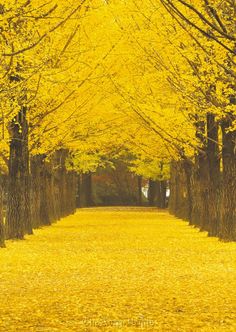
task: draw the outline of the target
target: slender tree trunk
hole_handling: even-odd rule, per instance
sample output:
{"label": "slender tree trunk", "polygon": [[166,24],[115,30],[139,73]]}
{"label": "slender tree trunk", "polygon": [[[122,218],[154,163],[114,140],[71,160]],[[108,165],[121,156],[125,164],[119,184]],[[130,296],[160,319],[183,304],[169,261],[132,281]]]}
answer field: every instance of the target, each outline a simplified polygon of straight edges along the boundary
{"label": "slender tree trunk", "polygon": [[223,146],[222,154],[223,164],[223,170],[222,193],[221,217],[220,226],[220,230],[219,234],[221,239],[226,240],[236,240],[236,131],[228,132],[229,123],[224,123],[222,126],[222,130],[223,138],[222,136]]}
{"label": "slender tree trunk", "polygon": [[138,206],[142,206],[142,176],[138,176],[137,178],[138,184],[138,197],[137,202]]}
{"label": "slender tree trunk", "polygon": [[41,196],[41,165],[42,161],[41,159],[42,157],[38,155],[31,157],[31,188],[32,216],[32,220],[33,228],[37,228],[41,226],[40,212]]}
{"label": "slender tree trunk", "polygon": [[22,125],[22,133],[23,139],[22,144],[22,153],[23,151],[22,160],[22,175],[24,184],[23,199],[23,206],[24,232],[27,234],[33,234],[32,225],[31,204],[31,182],[29,166],[30,166],[29,155],[28,134],[28,123],[26,118],[26,114],[27,110],[25,106],[22,109],[22,117],[21,121]]}
{"label": "slender tree trunk", "polygon": [[92,174],[90,173],[85,173],[87,174],[82,174],[81,192],[81,205],[84,207],[89,207],[93,205],[92,190]]}
{"label": "slender tree trunk", "polygon": [[170,164],[170,194],[169,203],[168,205],[170,213],[176,215],[177,207],[177,173],[176,162],[175,162],[172,160]]}
{"label": "slender tree trunk", "polygon": [[21,168],[20,166],[22,162],[22,136],[19,132],[19,126],[13,122],[11,125],[11,135],[10,148],[9,167],[8,190],[7,213],[7,238],[12,238],[23,239],[24,235],[24,224],[22,218],[22,198],[23,194],[22,189]]}
{"label": "slender tree trunk", "polygon": [[77,174],[73,171],[71,171],[67,173],[67,179],[68,177],[67,184],[67,200],[68,210],[68,214],[72,214],[75,213],[76,209],[76,202],[77,186],[77,182],[76,184],[77,178]]}
{"label": "slender tree trunk", "polygon": [[162,180],[163,181],[156,181],[157,185],[157,207],[161,208],[162,209],[166,208],[166,196],[167,182]]}
{"label": "slender tree trunk", "polygon": [[40,212],[39,210],[40,216],[40,221],[41,225],[46,225],[46,226],[51,224],[49,206],[49,201],[50,197],[48,193],[48,186],[49,176],[45,160],[45,156],[40,156],[39,164],[40,170]]}
{"label": "slender tree trunk", "polygon": [[49,218],[51,223],[55,222],[57,219],[56,204],[55,189],[54,185],[55,179],[55,174],[54,174],[52,162],[48,163],[47,166],[48,170],[47,175],[47,190],[49,201]]}
{"label": "slender tree trunk", "polygon": [[192,184],[191,180],[192,176],[193,166],[191,161],[187,159],[184,159],[182,162],[184,172],[185,176],[186,195],[186,204],[185,219],[189,221],[191,223],[192,214],[193,200]]}
{"label": "slender tree trunk", "polygon": [[[218,147],[218,125],[213,114],[208,114],[207,116],[206,127],[204,122],[199,123],[197,127],[197,136],[202,142],[202,152],[197,153],[195,160],[195,164],[192,169],[192,174],[190,184],[190,189],[191,203],[190,224],[196,225],[202,230],[208,231],[208,235],[216,236],[218,233],[219,213],[220,199],[220,163]],[[186,177],[189,178],[188,171],[187,164],[185,164]],[[204,137],[205,130],[207,130],[206,134],[207,138]]]}
{"label": "slender tree trunk", "polygon": [[0,246],[1,248],[5,247],[5,234],[4,230],[3,215],[3,192],[2,183],[0,183]]}
{"label": "slender tree trunk", "polygon": [[67,214],[67,173],[65,163],[68,152],[67,150],[59,150],[61,151],[57,151],[57,166],[59,167],[58,172],[59,178],[59,182],[60,202],[60,211],[61,209],[60,215],[61,217],[65,217]]}
{"label": "slender tree trunk", "polygon": [[169,209],[171,213],[182,219],[189,220],[190,215],[192,210],[192,199],[191,182],[190,180],[192,171],[191,162],[187,160],[175,161],[171,161],[171,169],[170,188],[170,192]]}
{"label": "slender tree trunk", "polygon": [[77,176],[77,187],[76,200],[76,204],[77,208],[80,208],[81,206],[81,176],[79,173]]}
{"label": "slender tree trunk", "polygon": [[201,151],[196,153],[195,160],[195,164],[193,168],[192,187],[192,209],[191,224],[192,224],[198,227],[202,230],[205,230],[207,221],[209,216],[208,215],[208,204],[209,204],[208,200],[209,194],[208,196],[209,184],[209,165],[207,155],[207,142],[206,121],[196,121],[196,136],[201,143],[200,148],[201,146]]}
{"label": "slender tree trunk", "polygon": [[25,233],[32,234],[32,226],[30,208],[30,189],[29,166],[28,141],[28,126],[26,118],[26,109],[24,106],[14,119],[9,127],[10,141],[9,173],[8,199],[7,206],[7,224],[6,222],[7,237],[10,238],[23,239]]}
{"label": "slender tree trunk", "polygon": [[192,216],[191,219],[192,224],[198,227],[202,230],[206,230],[206,224],[209,217],[208,204],[209,204],[208,200],[209,196],[208,192],[209,190],[209,167],[207,158],[205,153],[200,153],[196,158],[195,164],[193,172],[194,172],[193,177],[194,177],[193,184]]}
{"label": "slender tree trunk", "polygon": [[67,201],[66,192],[66,171],[64,167],[65,166],[61,166],[60,173],[60,181],[61,199],[61,216],[64,217],[67,215],[66,210],[67,208],[66,203],[67,205],[66,199]]}
{"label": "slender tree trunk", "polygon": [[53,192],[53,196],[54,204],[53,203],[54,209],[54,216],[55,220],[59,220],[61,217],[60,197],[60,175],[57,169],[53,173],[53,184],[52,182],[53,189],[52,187]]}
{"label": "slender tree trunk", "polygon": [[73,196],[74,208],[74,212],[76,212],[77,208],[77,201],[78,185],[78,175],[75,170],[73,173],[73,185],[74,189]]}
{"label": "slender tree trunk", "polygon": [[156,200],[157,186],[156,182],[151,179],[149,179],[148,197],[149,206],[153,207],[154,205],[155,207]]}
{"label": "slender tree trunk", "polygon": [[219,153],[218,136],[218,124],[215,120],[215,116],[212,114],[208,114],[207,117],[207,150],[206,150],[208,161],[209,180],[208,187],[208,218],[206,221],[206,226],[205,228],[208,232],[209,236],[214,236],[218,235],[219,228],[220,210],[219,212],[220,206],[220,186],[221,182],[220,163]]}

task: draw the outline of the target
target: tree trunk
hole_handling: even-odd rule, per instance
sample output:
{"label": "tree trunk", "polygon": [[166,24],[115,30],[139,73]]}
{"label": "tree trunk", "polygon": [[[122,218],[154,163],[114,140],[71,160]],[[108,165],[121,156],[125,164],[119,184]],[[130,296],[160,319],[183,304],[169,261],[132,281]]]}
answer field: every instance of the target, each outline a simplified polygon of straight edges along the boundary
{"label": "tree trunk", "polygon": [[60,183],[59,185],[60,180],[60,176],[58,173],[58,171],[55,171],[53,174],[52,191],[53,189],[53,197],[54,205],[53,203],[54,209],[54,216],[55,220],[59,220],[61,218],[60,203]]}
{"label": "tree trunk", "polygon": [[89,207],[93,205],[92,188],[92,174],[90,173],[85,173],[87,174],[82,174],[81,195],[81,203],[83,207]]}
{"label": "tree trunk", "polygon": [[5,243],[4,241],[5,239],[3,217],[3,191],[2,184],[0,184],[0,246],[1,248],[5,247]]}
{"label": "tree trunk", "polygon": [[208,162],[209,179],[208,188],[208,218],[206,221],[205,229],[208,231],[208,236],[217,236],[219,231],[220,205],[220,186],[221,182],[220,163],[219,153],[218,136],[218,124],[215,120],[215,116],[212,114],[207,114],[207,148],[206,150]]}
{"label": "tree trunk", "polygon": [[157,207],[161,208],[162,209],[166,208],[166,196],[167,182],[162,180],[163,181],[156,181],[157,185]]}
{"label": "tree trunk", "polygon": [[207,158],[205,153],[201,153],[196,156],[195,163],[193,170],[193,177],[192,186],[193,190],[192,205],[192,209],[191,224],[192,224],[198,227],[202,230],[206,230],[206,224],[209,217],[208,208],[209,203],[208,200],[209,194],[208,196],[209,184],[209,167]]}
{"label": "tree trunk", "polygon": [[155,180],[154,182],[152,179],[149,179],[148,195],[148,199],[149,205],[150,207],[154,207],[156,202],[157,185]]}
{"label": "tree trunk", "polygon": [[137,178],[138,184],[138,195],[137,204],[138,206],[142,206],[142,176],[138,176]]}
{"label": "tree trunk", "polygon": [[170,190],[170,194],[169,209],[171,213],[180,218],[187,220],[189,220],[190,215],[192,210],[192,195],[190,179],[192,171],[191,162],[187,160],[175,161],[171,161],[171,167]]}
{"label": "tree trunk", "polygon": [[168,205],[170,213],[176,215],[177,207],[177,171],[176,162],[175,162],[172,160],[170,164],[170,194],[169,203]]}
{"label": "tree trunk", "polygon": [[192,175],[193,166],[191,161],[187,159],[184,159],[182,162],[184,174],[185,174],[185,178],[186,194],[186,202],[185,219],[191,222],[192,214],[193,199],[192,195],[193,195],[192,189],[192,185],[191,181]]}
{"label": "tree trunk", "polygon": [[81,207],[81,176],[79,173],[77,176],[77,186],[76,201],[76,207],[79,208]]}
{"label": "tree trunk", "polygon": [[50,219],[49,202],[50,197],[48,191],[48,186],[49,176],[45,161],[44,156],[40,156],[39,164],[40,170],[40,212],[39,210],[40,216],[40,221],[41,225],[50,225],[51,223]]}
{"label": "tree trunk", "polygon": [[24,206],[23,210],[24,228],[24,232],[27,234],[33,234],[32,226],[31,205],[31,182],[30,175],[29,162],[30,164],[29,157],[28,132],[28,123],[26,118],[26,114],[27,110],[25,106],[22,109],[22,117],[21,121],[22,125],[22,134],[23,138],[22,145],[22,153],[23,151],[22,160],[22,175],[24,183],[23,202],[23,206]]}
{"label": "tree trunk", "polygon": [[195,158],[195,163],[193,168],[192,183],[192,209],[191,224],[192,224],[198,227],[202,230],[206,230],[206,225],[209,217],[208,208],[208,200],[209,196],[208,192],[209,188],[209,166],[207,154],[207,128],[206,121],[196,121],[196,136],[199,140],[201,144],[198,146],[202,149],[196,153]]}
{"label": "tree trunk", "polygon": [[68,214],[72,214],[75,213],[76,209],[76,202],[77,186],[77,182],[76,184],[77,179],[77,175],[74,171],[70,171],[67,175],[68,176],[67,187],[67,200],[68,210]]}
{"label": "tree trunk", "polygon": [[223,148],[222,152],[223,166],[222,196],[222,198],[220,228],[219,234],[221,239],[225,240],[229,240],[236,241],[236,131],[229,132],[227,131],[229,124],[225,123],[222,126],[222,132]]}
{"label": "tree trunk", "polygon": [[26,116],[26,109],[24,106],[13,120],[9,127],[10,141],[9,173],[8,197],[7,208],[7,220],[6,224],[7,236],[9,238],[23,239],[25,233],[32,234],[32,226],[30,208],[30,188],[29,165],[28,140],[28,126]]}
{"label": "tree trunk", "polygon": [[39,228],[41,225],[40,213],[41,195],[41,164],[42,160],[41,159],[42,157],[38,155],[31,157],[31,192],[32,212],[32,220],[33,228]]}

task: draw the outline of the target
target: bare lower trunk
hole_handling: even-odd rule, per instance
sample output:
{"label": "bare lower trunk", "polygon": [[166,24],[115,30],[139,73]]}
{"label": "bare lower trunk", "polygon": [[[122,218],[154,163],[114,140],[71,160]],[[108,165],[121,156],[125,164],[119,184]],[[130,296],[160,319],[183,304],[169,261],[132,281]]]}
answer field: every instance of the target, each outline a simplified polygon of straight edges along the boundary
{"label": "bare lower trunk", "polygon": [[26,108],[23,107],[18,114],[9,127],[10,141],[9,173],[8,197],[7,208],[7,237],[10,238],[22,239],[25,233],[32,234],[31,210],[30,207],[31,200],[30,199],[30,188],[29,165],[28,138],[28,126],[26,118]]}
{"label": "bare lower trunk", "polygon": [[4,227],[3,218],[3,193],[2,186],[0,183],[0,247],[5,247],[5,241],[4,243],[5,237]]}
{"label": "bare lower trunk", "polygon": [[41,156],[37,155],[31,158],[31,188],[32,216],[32,220],[33,228],[37,228],[41,226],[40,211],[41,188],[41,177],[40,173],[41,169]]}
{"label": "bare lower trunk", "polygon": [[71,214],[75,213],[76,209],[76,201],[77,185],[76,180],[77,182],[77,176],[75,172],[71,171],[67,173],[67,180],[66,185],[67,183],[66,190],[66,194],[67,210],[67,214]]}
{"label": "bare lower trunk", "polygon": [[40,160],[40,165],[39,163],[40,171],[40,208],[39,212],[40,216],[40,221],[41,225],[46,225],[46,226],[51,224],[50,218],[49,203],[50,196],[48,190],[48,186],[49,176],[47,166],[44,157],[42,156]]}
{"label": "bare lower trunk", "polygon": [[173,161],[171,161],[170,168],[170,194],[169,203],[168,205],[170,213],[174,214],[174,215],[176,214],[177,206],[177,186],[178,188],[177,181],[177,172],[176,163]]}
{"label": "bare lower trunk", "polygon": [[220,162],[219,154],[218,135],[218,124],[215,120],[215,116],[211,114],[207,114],[207,136],[208,138],[207,143],[207,147],[208,169],[209,173],[208,196],[208,218],[206,222],[205,230],[208,231],[208,236],[217,236],[219,231],[220,207],[220,187],[221,183]]}
{"label": "bare lower trunk", "polygon": [[165,181],[156,181],[157,185],[157,205],[156,203],[157,207],[164,209],[165,207],[166,209],[166,196],[167,182]]}
{"label": "bare lower trunk", "polygon": [[220,224],[220,238],[224,240],[236,240],[236,156],[235,152],[236,144],[236,131],[231,132],[227,132],[227,126],[222,126],[223,138],[223,149],[222,153],[223,159],[223,170],[222,193],[221,215]]}
{"label": "bare lower trunk", "polygon": [[77,176],[77,184],[76,199],[76,207],[79,208],[81,207],[81,176],[79,173]]}
{"label": "bare lower trunk", "polygon": [[137,178],[138,184],[138,191],[137,204],[138,206],[142,206],[142,176],[138,176]]}
{"label": "bare lower trunk", "polygon": [[93,205],[92,188],[92,174],[90,173],[86,173],[88,174],[82,174],[82,178],[81,193],[81,205],[84,207],[89,207]]}
{"label": "bare lower trunk", "polygon": [[191,189],[190,178],[192,170],[189,160],[182,160],[177,162],[172,160],[171,165],[171,169],[170,188],[170,192],[169,209],[171,213],[182,219],[189,220],[190,215],[192,210],[192,193]]}
{"label": "bare lower trunk", "polygon": [[157,185],[156,181],[155,181],[151,179],[149,180],[148,195],[148,200],[149,206],[154,207],[156,203],[157,186]]}

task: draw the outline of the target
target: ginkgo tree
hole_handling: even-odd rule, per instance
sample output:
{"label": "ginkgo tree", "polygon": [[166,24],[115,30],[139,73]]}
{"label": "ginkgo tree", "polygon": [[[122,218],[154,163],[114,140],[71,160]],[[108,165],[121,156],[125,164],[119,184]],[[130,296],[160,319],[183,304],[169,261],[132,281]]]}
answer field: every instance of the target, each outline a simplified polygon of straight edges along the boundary
{"label": "ginkgo tree", "polygon": [[[126,71],[119,77],[111,78],[117,90],[126,103],[132,104],[132,110],[153,128],[159,136],[177,149],[176,159],[182,160],[182,168],[184,172],[186,190],[182,190],[182,196],[179,200],[185,200],[188,196],[188,215],[192,222],[214,235],[218,234],[222,237],[235,239],[235,226],[234,181],[235,177],[234,100],[234,30],[233,26],[234,6],[231,2],[226,4],[204,1],[156,1],[151,3],[138,1],[128,1],[124,3],[111,2],[111,9],[116,18],[115,23],[124,31],[129,31],[125,47],[131,47],[130,57],[124,57]],[[151,64],[153,69],[147,83],[143,79],[143,72],[147,73]],[[167,115],[168,121],[162,121],[161,113],[168,102]],[[180,134],[174,135],[176,130],[181,122],[185,124],[184,131],[180,130]],[[221,151],[223,164],[223,186],[220,181],[221,175],[220,163]],[[151,76],[157,84],[151,89],[144,91],[150,86]],[[153,115],[159,106],[162,110],[154,120]],[[181,182],[177,189],[172,191],[172,197],[181,190]],[[174,110],[176,117],[171,118],[172,107],[170,101],[175,105]],[[150,94],[158,103],[152,103],[149,108]],[[191,132],[186,131],[186,126],[191,126]],[[219,125],[223,133],[219,137]],[[134,77],[138,77],[136,85]],[[131,16],[126,16],[128,10]],[[182,122],[183,116],[187,120]]]}
{"label": "ginkgo tree", "polygon": [[8,167],[7,216],[5,225],[1,224],[9,238],[23,238],[25,233],[32,233],[32,227],[38,227],[42,223],[47,224],[75,210],[77,173],[88,173],[105,166],[121,156],[137,175],[160,181],[170,179],[172,193],[170,203],[171,211],[203,229],[224,239],[235,239],[235,168],[235,134],[236,130],[235,91],[235,7],[232,1],[158,0],[153,1],[129,0],[125,1],[81,0],[78,4],[66,1],[12,1],[0,6],[0,92],[0,129],[2,139],[0,145],[1,171],[6,173]]}
{"label": "ginkgo tree", "polygon": [[[87,7],[83,8],[85,1],[72,7],[66,2],[62,3],[52,2],[42,4],[36,1],[22,1],[17,4],[13,1],[1,7],[2,21],[1,34],[2,38],[1,47],[2,66],[1,70],[2,74],[1,82],[2,90],[2,128],[4,141],[9,140],[9,174],[7,228],[7,236],[21,238],[25,232],[32,233],[32,226],[30,218],[29,175],[29,150],[28,143],[29,119],[33,112],[43,100],[39,96],[44,85],[43,95],[54,92],[49,86],[45,87],[46,81],[41,78],[46,77],[46,73],[63,70],[58,64],[77,31],[74,25],[74,20],[78,20],[87,11]],[[58,48],[58,42],[62,43],[62,47]],[[62,92],[63,99],[66,92]],[[51,101],[55,98],[51,94]],[[63,36],[59,33],[63,31]],[[37,117],[42,118],[42,114]]]}

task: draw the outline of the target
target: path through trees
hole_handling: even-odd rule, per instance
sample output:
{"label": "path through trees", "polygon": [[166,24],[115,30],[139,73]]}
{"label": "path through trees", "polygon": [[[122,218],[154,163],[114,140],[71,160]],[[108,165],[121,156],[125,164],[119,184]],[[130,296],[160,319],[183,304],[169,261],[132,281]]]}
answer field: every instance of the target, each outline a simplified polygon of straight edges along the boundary
{"label": "path through trees", "polygon": [[0,287],[0,330],[12,332],[19,331],[100,331],[108,329],[114,331],[136,331],[142,327],[145,331],[229,331],[236,330],[235,284],[236,274],[235,257],[236,243],[223,243],[214,238],[208,238],[206,234],[188,226],[186,222],[180,221],[165,212],[160,212],[156,209],[142,208],[95,208],[79,210],[74,216],[67,217],[53,226],[35,231],[36,236],[28,236],[24,242],[7,242],[7,249],[1,250],[0,261],[1,282]]}
{"label": "path through trees", "polygon": [[[141,180],[149,182],[148,201],[151,206],[166,207],[165,189],[170,188],[169,206],[171,213],[188,221],[202,230],[225,241],[236,241],[236,70],[235,52],[236,32],[235,26],[236,14],[234,1],[210,0],[128,0],[124,1],[85,0],[75,1],[59,0],[42,1],[10,0],[0,6],[0,246],[4,247],[4,239],[20,239],[42,225],[47,225],[75,211],[75,206],[94,205],[91,179],[98,170],[109,169],[113,171],[119,161],[123,162],[140,184],[134,197],[128,180],[127,193],[119,189],[120,201],[124,204],[143,203]],[[112,202],[110,195],[103,195],[103,201]],[[116,177],[117,189],[121,185]]]}

